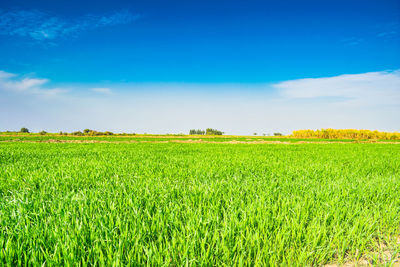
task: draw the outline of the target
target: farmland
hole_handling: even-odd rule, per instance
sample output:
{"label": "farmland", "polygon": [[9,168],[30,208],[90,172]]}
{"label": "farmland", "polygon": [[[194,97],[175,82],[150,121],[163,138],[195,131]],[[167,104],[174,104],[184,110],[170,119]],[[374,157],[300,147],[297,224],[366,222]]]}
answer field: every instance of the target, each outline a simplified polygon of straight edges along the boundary
{"label": "farmland", "polygon": [[[213,143],[158,142],[165,140],[196,140],[196,137],[142,137],[141,142],[133,137],[101,137],[8,136],[0,136],[0,189],[0,265],[127,265],[284,265],[308,266],[335,263],[356,262],[364,258],[374,264],[392,264],[400,251],[400,144],[352,143],[350,139],[339,143],[321,139],[325,143],[301,143],[302,139],[285,139],[288,143],[260,144],[226,143],[233,140],[249,141],[259,139],[280,141],[271,137],[240,138],[236,137],[212,137]],[[62,142],[67,140],[106,141],[110,142],[79,143]],[[48,142],[55,139],[61,142]]]}
{"label": "farmland", "polygon": [[277,137],[269,136],[221,136],[181,135],[138,135],[116,136],[80,136],[68,135],[48,134],[44,135],[34,134],[8,134],[0,133],[0,142],[18,141],[19,142],[101,142],[114,143],[159,142],[197,142],[212,143],[235,142],[252,143],[261,142],[284,143],[299,143],[303,142],[320,143],[330,142],[335,143],[339,142],[354,143],[366,142],[369,143],[373,142],[390,143],[400,143],[400,140],[374,139],[351,139],[347,138],[343,139],[339,138],[301,138],[290,136],[282,136]]}

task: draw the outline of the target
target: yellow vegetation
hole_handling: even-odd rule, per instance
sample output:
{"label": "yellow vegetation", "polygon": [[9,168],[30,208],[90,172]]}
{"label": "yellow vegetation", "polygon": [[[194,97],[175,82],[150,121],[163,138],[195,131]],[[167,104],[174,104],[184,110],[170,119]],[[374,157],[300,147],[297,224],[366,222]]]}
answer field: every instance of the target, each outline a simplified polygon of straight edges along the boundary
{"label": "yellow vegetation", "polygon": [[400,132],[384,132],[367,130],[347,129],[322,129],[320,130],[301,130],[293,131],[292,136],[298,138],[312,138],[335,139],[373,139],[394,140],[400,140]]}

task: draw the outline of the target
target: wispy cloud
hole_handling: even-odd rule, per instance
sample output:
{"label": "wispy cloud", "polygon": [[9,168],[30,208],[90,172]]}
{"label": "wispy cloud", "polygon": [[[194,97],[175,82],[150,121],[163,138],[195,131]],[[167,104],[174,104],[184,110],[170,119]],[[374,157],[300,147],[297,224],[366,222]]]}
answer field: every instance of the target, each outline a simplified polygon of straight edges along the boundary
{"label": "wispy cloud", "polygon": [[369,43],[369,42],[373,42],[377,40],[386,41],[391,41],[396,38],[400,36],[400,23],[396,22],[386,23],[375,25],[372,27],[370,27],[368,33],[361,34],[357,34],[353,36],[348,36],[340,40],[341,46],[354,47],[361,45],[365,45]]}
{"label": "wispy cloud", "polygon": [[398,32],[393,30],[393,31],[382,32],[378,34],[377,33],[377,37],[390,37],[398,35]]}
{"label": "wispy cloud", "polygon": [[393,71],[372,72],[360,74],[350,74],[331,77],[302,79],[287,81],[272,85],[277,89],[283,97],[302,99],[323,98],[329,98],[340,99],[340,102],[355,104],[355,103],[367,105],[379,105],[400,104],[400,69]]}
{"label": "wispy cloud", "polygon": [[0,80],[4,79],[8,79],[17,75],[3,71],[0,70]]}
{"label": "wispy cloud", "polygon": [[53,40],[67,36],[76,35],[85,31],[102,27],[111,26],[130,23],[138,19],[141,15],[134,14],[127,10],[122,10],[106,15],[97,15],[89,14],[76,19],[69,19],[52,15],[47,13],[36,10],[22,10],[16,11],[0,12],[0,34],[4,35],[26,37],[39,41]]}
{"label": "wispy cloud", "polygon": [[394,38],[400,35],[400,23],[396,22],[392,22],[392,23],[381,24],[376,26],[376,27],[378,31],[376,35],[376,37],[380,38],[389,39]]}
{"label": "wispy cloud", "polygon": [[3,90],[18,93],[24,93],[40,95],[47,96],[57,95],[68,91],[67,89],[57,88],[45,88],[45,84],[50,81],[47,79],[43,79],[23,77],[18,76],[18,75],[2,71],[0,71],[0,90]]}
{"label": "wispy cloud", "polygon": [[108,95],[112,94],[112,90],[109,88],[92,88],[91,91],[102,94]]}
{"label": "wispy cloud", "polygon": [[345,38],[341,40],[341,43],[345,46],[355,46],[360,44],[364,42],[364,39],[363,38],[355,37],[348,37],[350,38]]}

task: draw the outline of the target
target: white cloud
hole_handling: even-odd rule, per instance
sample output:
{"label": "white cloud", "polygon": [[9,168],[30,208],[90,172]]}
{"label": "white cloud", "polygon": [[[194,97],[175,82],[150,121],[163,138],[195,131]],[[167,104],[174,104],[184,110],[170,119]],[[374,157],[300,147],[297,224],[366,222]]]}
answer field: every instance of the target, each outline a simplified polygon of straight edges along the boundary
{"label": "white cloud", "polygon": [[6,79],[16,76],[16,75],[11,73],[5,72],[0,70],[0,79]]}
{"label": "white cloud", "polygon": [[358,74],[343,75],[325,78],[314,78],[294,80],[281,82],[273,85],[274,88],[278,89],[283,97],[303,99],[322,98],[339,98],[337,101],[350,104],[367,105],[400,105],[400,69],[393,71],[389,71],[373,72]]}
{"label": "white cloud", "polygon": [[109,95],[112,94],[112,90],[109,88],[93,88],[90,90],[97,93]]}
{"label": "white cloud", "polygon": [[44,88],[44,85],[50,81],[48,79],[26,78],[21,78],[14,74],[2,71],[0,71],[0,90],[3,90],[20,93],[24,93],[42,95],[49,96],[67,92],[67,89],[55,88]]}

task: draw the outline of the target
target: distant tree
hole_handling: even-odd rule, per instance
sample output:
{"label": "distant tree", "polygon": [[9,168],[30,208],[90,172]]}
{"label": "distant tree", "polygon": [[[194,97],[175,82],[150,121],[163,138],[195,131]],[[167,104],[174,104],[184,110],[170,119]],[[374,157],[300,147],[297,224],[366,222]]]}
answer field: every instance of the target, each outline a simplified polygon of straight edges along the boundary
{"label": "distant tree", "polygon": [[198,130],[194,129],[191,129],[189,132],[190,135],[204,135],[205,133],[205,131],[204,130],[196,129]]}
{"label": "distant tree", "polygon": [[115,134],[109,131],[102,132],[100,131],[92,130],[88,129],[84,129],[83,132],[83,134],[91,136],[99,136],[108,135],[112,135]]}
{"label": "distant tree", "polygon": [[283,134],[278,132],[279,133],[274,133],[274,136],[283,136]]}
{"label": "distant tree", "polygon": [[257,134],[258,133],[254,133],[252,134],[256,136]]}
{"label": "distant tree", "polygon": [[264,134],[263,132],[263,136],[266,136],[265,132]]}
{"label": "distant tree", "polygon": [[47,133],[47,132],[43,130],[38,133],[41,135],[46,135]]}
{"label": "distant tree", "polygon": [[20,132],[23,133],[29,133],[29,132],[28,128],[23,127],[23,128],[20,129]]}
{"label": "distant tree", "polygon": [[81,131],[78,131],[70,133],[73,135],[80,136],[84,135]]}
{"label": "distant tree", "polygon": [[206,135],[222,135],[223,133],[224,132],[215,129],[209,128],[207,128],[206,131]]}

